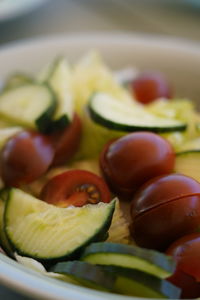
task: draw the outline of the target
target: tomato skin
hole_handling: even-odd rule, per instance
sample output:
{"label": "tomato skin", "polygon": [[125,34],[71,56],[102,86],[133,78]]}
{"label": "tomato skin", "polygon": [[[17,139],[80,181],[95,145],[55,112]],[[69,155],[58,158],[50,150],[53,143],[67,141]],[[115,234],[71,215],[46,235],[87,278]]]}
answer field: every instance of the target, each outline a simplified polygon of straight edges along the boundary
{"label": "tomato skin", "polygon": [[174,199],[180,198],[187,195],[196,194],[200,193],[200,183],[190,177],[181,174],[171,173],[173,174],[159,176],[152,179],[146,182],[135,194],[132,200],[131,205],[131,210],[130,210],[132,218],[137,215],[146,211],[161,204],[164,204]]}
{"label": "tomato skin", "polygon": [[72,123],[67,127],[63,130],[57,131],[51,134],[50,137],[54,146],[55,152],[54,160],[53,161],[52,165],[55,166],[65,163],[70,160],[78,149],[80,143],[82,132],[82,126],[80,117],[75,112],[74,117]]}
{"label": "tomato skin", "polygon": [[146,72],[139,74],[137,78],[135,78],[131,84],[131,89],[134,96],[138,101],[144,104],[147,104],[161,97],[167,99],[171,98],[171,89],[167,81],[163,75],[163,74],[156,72],[151,71],[153,72],[148,71],[150,72]]}
{"label": "tomato skin", "polygon": [[168,280],[182,288],[182,298],[196,298],[200,296],[200,233],[194,233],[185,236],[181,238],[176,241],[167,249],[166,254],[173,256],[177,263],[176,269],[174,273]]}
{"label": "tomato skin", "polygon": [[171,146],[168,141],[156,134],[148,132],[137,132],[128,134],[106,145],[103,150],[100,157],[100,166],[103,174],[106,180],[113,190],[118,194],[122,191],[133,194],[138,187],[148,180],[156,176],[169,173],[173,170],[175,159],[175,154]]}
{"label": "tomato skin", "polygon": [[199,196],[186,196],[182,198],[162,204],[136,216],[133,220],[131,228],[131,232],[134,239],[139,246],[158,250],[163,251],[172,243],[179,238],[187,234],[197,231],[200,223],[200,193]]}
{"label": "tomato skin", "polygon": [[21,132],[9,139],[9,140],[4,147],[1,154],[1,174],[3,180],[7,186],[12,186],[17,187],[23,184],[29,183],[33,181],[45,173],[51,164],[54,156],[54,150],[50,141],[48,137],[44,135],[37,132],[27,130]]}
{"label": "tomato skin", "polygon": [[[60,174],[50,179],[47,183],[43,188],[41,192],[41,199],[51,204],[62,207],[66,207],[72,205],[80,207],[86,204],[90,203],[95,204],[99,202],[103,202],[107,203],[111,201],[111,196],[108,188],[106,184],[102,178],[88,171],[80,170],[71,170]],[[88,189],[92,189],[91,191]]]}
{"label": "tomato skin", "polygon": [[132,222],[131,229],[132,235],[138,245],[142,247],[152,248],[163,251],[172,243],[179,238],[187,234],[198,231],[200,223],[200,183],[189,177],[178,174],[171,174],[166,176],[161,176],[147,182],[135,195],[131,204],[131,212]]}

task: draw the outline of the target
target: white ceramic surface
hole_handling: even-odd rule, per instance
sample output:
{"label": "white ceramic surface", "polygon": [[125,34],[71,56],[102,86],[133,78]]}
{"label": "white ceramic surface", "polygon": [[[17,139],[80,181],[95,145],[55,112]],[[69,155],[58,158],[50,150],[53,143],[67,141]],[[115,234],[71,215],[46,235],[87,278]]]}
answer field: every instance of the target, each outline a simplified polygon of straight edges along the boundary
{"label": "white ceramic surface", "polygon": [[[163,71],[168,77],[174,86],[178,96],[189,97],[197,101],[200,100],[200,87],[199,83],[200,73],[200,44],[191,44],[186,41],[167,39],[161,37],[145,36],[140,36],[117,34],[94,34],[92,35],[77,35],[41,38],[38,40],[32,40],[15,44],[11,44],[0,49],[0,79],[3,79],[14,71],[21,70],[29,72],[36,72],[54,57],[59,54],[63,54],[67,56],[69,60],[74,61],[84,53],[91,49],[96,49],[100,51],[109,65],[116,69],[133,65],[142,69],[153,69]],[[114,300],[137,299],[135,298],[99,292],[79,287],[47,278],[23,267],[10,259],[0,254],[0,282],[23,293],[42,299],[73,300]]]}
{"label": "white ceramic surface", "polygon": [[26,13],[32,10],[46,1],[48,0],[0,0],[0,21],[3,21],[14,18],[21,15]]}

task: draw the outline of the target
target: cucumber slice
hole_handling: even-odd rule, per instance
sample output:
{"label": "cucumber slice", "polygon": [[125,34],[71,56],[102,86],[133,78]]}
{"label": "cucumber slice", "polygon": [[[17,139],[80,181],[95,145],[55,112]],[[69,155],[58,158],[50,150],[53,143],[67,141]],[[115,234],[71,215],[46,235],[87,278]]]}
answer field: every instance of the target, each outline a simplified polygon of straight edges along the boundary
{"label": "cucumber slice", "polygon": [[142,106],[138,104],[134,103],[126,103],[118,100],[107,94],[103,93],[95,93],[92,97],[89,103],[88,107],[91,118],[97,123],[106,127],[114,130],[130,132],[135,131],[143,130],[148,131],[159,132],[163,132],[184,131],[188,125],[185,122],[170,118],[164,118],[157,116],[150,112]]}
{"label": "cucumber slice", "polygon": [[177,153],[176,157],[175,166],[175,172],[178,173],[191,177],[200,182],[200,174],[199,170],[200,160],[200,149],[198,150],[189,151],[181,152]]}
{"label": "cucumber slice", "polygon": [[8,255],[13,256],[13,250],[11,244],[9,242],[5,233],[4,226],[4,218],[5,204],[7,200],[8,194],[7,189],[2,189],[0,192],[0,244],[2,248]]}
{"label": "cucumber slice", "polygon": [[6,81],[3,89],[4,91],[7,90],[14,88],[18,86],[33,82],[33,77],[32,79],[29,75],[21,73],[14,73],[16,74],[12,74]]}
{"label": "cucumber slice", "polygon": [[103,265],[119,266],[133,269],[137,269],[156,276],[161,278],[165,278],[170,276],[174,272],[176,264],[172,258],[162,253],[152,250],[141,248],[136,246],[111,243],[94,243],[86,248],[82,255],[81,260],[94,264]]}
{"label": "cucumber slice", "polygon": [[157,277],[138,270],[131,269],[114,266],[105,266],[101,269],[116,275],[116,280],[114,288],[114,291],[121,294],[138,297],[153,298],[162,298],[175,299],[179,299],[181,291],[180,289],[172,284],[166,280],[161,279]]}
{"label": "cucumber slice", "polygon": [[50,120],[55,108],[55,101],[54,96],[50,88],[46,85],[39,84],[33,83],[35,84],[28,84],[11,89],[3,93],[0,97],[0,116],[18,125],[24,126],[33,129],[38,129],[43,132],[47,130],[49,126]]}
{"label": "cucumber slice", "polygon": [[71,71],[69,66],[65,58],[59,58],[54,62],[53,66],[54,65],[47,81],[52,88],[55,93],[57,102],[57,106],[55,112],[53,116],[53,121],[52,126],[54,130],[62,129],[63,128],[67,126],[72,120],[74,113],[73,97],[72,93],[71,80]]}
{"label": "cucumber slice", "polygon": [[115,206],[115,201],[108,203],[100,203],[96,205],[88,205],[81,207],[76,207],[60,208],[46,203],[18,189],[12,189],[10,190],[8,199],[6,203],[4,218],[4,227],[8,238],[10,242],[19,254],[37,259],[46,262],[63,260],[68,258],[75,257],[80,251],[84,247],[93,241],[101,240],[105,235],[110,225]]}
{"label": "cucumber slice", "polygon": [[62,262],[57,264],[51,268],[51,272],[53,272],[69,276],[70,277],[80,283],[80,284],[90,288],[107,291],[111,291],[113,289],[115,281],[115,275],[111,273],[109,273],[101,269],[100,267],[92,265],[88,263],[79,261],[72,261],[70,262]]}
{"label": "cucumber slice", "polygon": [[195,151],[197,151],[195,150],[200,151],[200,139],[199,137],[192,139],[191,139],[181,143],[178,148],[177,151],[177,153],[182,152]]}
{"label": "cucumber slice", "polygon": [[120,206],[119,200],[117,198],[115,209],[113,216],[112,222],[108,232],[109,236],[108,237],[107,242],[117,243],[128,244],[130,243],[131,239],[129,228],[129,223],[127,219],[124,215],[123,212],[123,211]]}

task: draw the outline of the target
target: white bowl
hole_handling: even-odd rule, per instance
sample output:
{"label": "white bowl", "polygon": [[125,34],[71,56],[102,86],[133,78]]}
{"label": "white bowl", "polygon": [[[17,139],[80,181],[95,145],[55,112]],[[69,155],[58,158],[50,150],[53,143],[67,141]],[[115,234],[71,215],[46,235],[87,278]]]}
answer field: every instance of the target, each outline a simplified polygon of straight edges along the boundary
{"label": "white bowl", "polygon": [[[87,35],[65,36],[41,38],[37,40],[31,40],[9,45],[1,48],[0,53],[0,79],[4,78],[14,71],[21,70],[32,72],[38,71],[43,66],[58,54],[63,54],[73,61],[89,50],[96,49],[100,51],[109,65],[116,69],[129,66],[135,66],[141,69],[151,69],[163,71],[173,84],[178,95],[182,97],[189,97],[197,101],[200,100],[200,87],[199,83],[200,73],[200,45],[196,44],[192,44],[186,41],[149,36],[138,36],[122,34],[89,34]],[[103,300],[101,299],[114,300],[137,299],[137,298],[99,292],[85,288],[79,287],[52,279],[47,278],[24,267],[13,261],[0,253],[0,282],[21,292],[41,299],[74,300]]]}

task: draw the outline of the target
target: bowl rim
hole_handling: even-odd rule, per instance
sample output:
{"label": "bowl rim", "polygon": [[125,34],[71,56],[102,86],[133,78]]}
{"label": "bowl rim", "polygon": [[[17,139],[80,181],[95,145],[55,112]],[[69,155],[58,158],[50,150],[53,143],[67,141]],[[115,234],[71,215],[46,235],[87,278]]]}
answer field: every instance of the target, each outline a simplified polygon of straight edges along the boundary
{"label": "bowl rim", "polygon": [[[91,41],[102,43],[107,43],[112,46],[119,45],[119,42],[126,42],[127,46],[137,44],[144,46],[150,45],[161,49],[164,47],[173,50],[177,49],[191,55],[197,55],[200,59],[200,43],[195,41],[180,38],[168,37],[164,37],[160,35],[146,34],[137,34],[118,32],[111,33],[99,32],[93,32],[91,33],[77,33],[53,35],[42,36],[10,42],[0,47],[0,57],[6,55],[18,53],[22,51],[29,51],[34,48],[46,46],[46,47],[56,43],[60,45],[67,43],[73,43],[74,45],[87,44]],[[38,299],[81,300],[102,300],[102,298],[113,300],[146,299],[144,298],[140,298],[125,296],[92,290],[87,288],[76,286],[72,284],[59,281],[37,273],[23,266],[4,255],[0,253],[0,282],[9,288],[14,289],[23,294],[40,298]]]}

